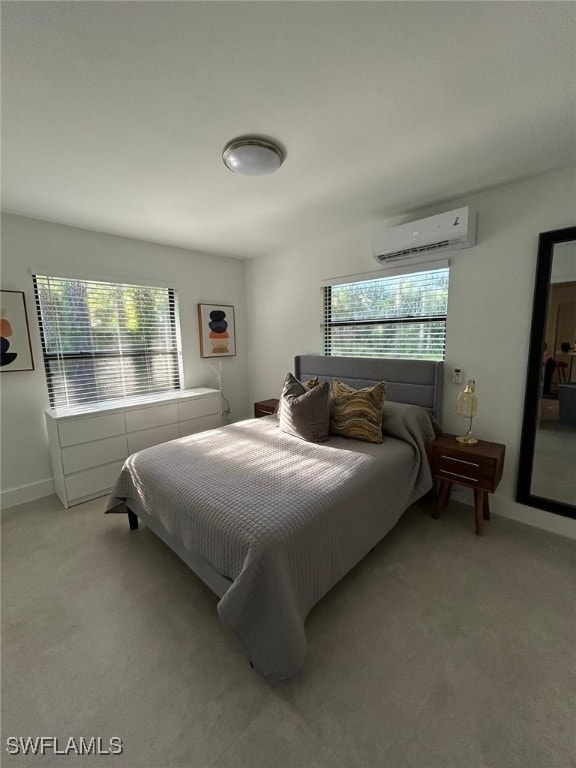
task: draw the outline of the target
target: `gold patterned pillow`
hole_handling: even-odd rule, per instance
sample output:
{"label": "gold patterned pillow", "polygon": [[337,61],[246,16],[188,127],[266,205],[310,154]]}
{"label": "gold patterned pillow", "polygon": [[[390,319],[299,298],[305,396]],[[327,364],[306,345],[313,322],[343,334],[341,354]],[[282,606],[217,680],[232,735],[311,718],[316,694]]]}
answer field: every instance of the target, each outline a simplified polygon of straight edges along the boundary
{"label": "gold patterned pillow", "polygon": [[385,383],[381,382],[374,386],[356,390],[334,377],[332,384],[332,398],[330,430],[332,434],[339,435],[373,443],[382,443],[382,415],[385,393]]}

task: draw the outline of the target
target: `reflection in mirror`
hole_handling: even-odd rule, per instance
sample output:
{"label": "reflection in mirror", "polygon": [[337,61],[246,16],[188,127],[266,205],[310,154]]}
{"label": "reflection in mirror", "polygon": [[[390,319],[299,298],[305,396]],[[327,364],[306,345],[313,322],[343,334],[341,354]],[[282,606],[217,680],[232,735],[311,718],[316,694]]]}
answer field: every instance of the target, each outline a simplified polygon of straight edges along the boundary
{"label": "reflection in mirror", "polygon": [[518,484],[518,501],[569,516],[576,517],[576,227],[544,233],[540,236],[531,343]]}
{"label": "reflection in mirror", "polygon": [[571,504],[576,503],[576,374],[573,364],[576,353],[576,242],[556,243],[553,249],[551,275],[548,294],[543,361],[542,388],[534,449],[534,461],[531,488],[533,494]]}

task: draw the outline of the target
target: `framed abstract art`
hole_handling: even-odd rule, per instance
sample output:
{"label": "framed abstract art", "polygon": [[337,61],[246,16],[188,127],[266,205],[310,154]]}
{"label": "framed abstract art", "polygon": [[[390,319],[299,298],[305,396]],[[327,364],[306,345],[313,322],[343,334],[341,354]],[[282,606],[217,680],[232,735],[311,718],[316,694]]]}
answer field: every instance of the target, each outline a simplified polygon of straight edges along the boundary
{"label": "framed abstract art", "polygon": [[19,291],[0,290],[0,372],[34,370],[34,367],[24,293]]}
{"label": "framed abstract art", "polygon": [[206,358],[236,356],[236,346],[234,312],[234,307],[229,305],[198,304],[198,311],[201,357]]}

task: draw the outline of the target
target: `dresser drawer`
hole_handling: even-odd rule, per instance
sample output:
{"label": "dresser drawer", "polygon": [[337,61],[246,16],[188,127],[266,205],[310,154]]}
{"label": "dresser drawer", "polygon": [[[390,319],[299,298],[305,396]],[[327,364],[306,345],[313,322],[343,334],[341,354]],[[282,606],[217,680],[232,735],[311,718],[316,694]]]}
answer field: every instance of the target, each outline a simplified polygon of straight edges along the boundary
{"label": "dresser drawer", "polygon": [[59,442],[61,447],[79,444],[123,434],[125,433],[125,426],[124,413],[110,414],[64,420],[58,423]]}
{"label": "dresser drawer", "polygon": [[184,437],[188,435],[220,427],[221,425],[221,421],[220,414],[218,413],[186,421],[180,422],[180,436]]}
{"label": "dresser drawer", "polygon": [[432,474],[443,479],[465,485],[491,491],[495,490],[496,475],[496,461],[491,457],[472,455],[465,457],[462,449],[451,450],[434,446],[431,453],[431,466]]}
{"label": "dresser drawer", "polygon": [[89,416],[85,418],[72,419],[65,421],[61,421],[58,425],[58,433],[60,440],[60,445],[63,447],[67,445],[76,445],[79,443],[87,443],[93,440],[99,440],[103,437],[113,437],[116,435],[123,435],[126,430],[123,413],[111,413],[104,416]]}
{"label": "dresser drawer", "polygon": [[179,425],[177,423],[151,429],[148,429],[128,435],[128,448],[130,455],[136,452],[180,437]]}
{"label": "dresser drawer", "polygon": [[65,478],[66,495],[69,503],[74,503],[74,501],[82,498],[96,494],[104,495],[112,489],[116,482],[123,466],[124,461],[119,461],[113,463],[79,472]]}
{"label": "dresser drawer", "polygon": [[109,463],[115,460],[125,459],[128,455],[126,435],[119,436],[68,447],[62,449],[62,462],[65,475]]}
{"label": "dresser drawer", "polygon": [[204,397],[191,400],[187,402],[178,404],[179,420],[183,422],[198,418],[212,415],[220,413],[220,396]]}
{"label": "dresser drawer", "polygon": [[178,406],[175,402],[169,404],[139,409],[126,411],[126,431],[133,432],[148,429],[178,422]]}

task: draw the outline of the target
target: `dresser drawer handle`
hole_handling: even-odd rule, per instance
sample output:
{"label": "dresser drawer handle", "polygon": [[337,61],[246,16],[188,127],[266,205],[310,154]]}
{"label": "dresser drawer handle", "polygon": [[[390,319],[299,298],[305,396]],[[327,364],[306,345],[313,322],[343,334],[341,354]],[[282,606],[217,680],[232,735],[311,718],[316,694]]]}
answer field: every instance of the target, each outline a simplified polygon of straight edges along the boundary
{"label": "dresser drawer handle", "polygon": [[465,464],[476,467],[477,467],[481,466],[477,463],[473,462],[454,458],[450,456],[448,456],[442,455],[441,458],[456,462],[458,463]]}
{"label": "dresser drawer handle", "polygon": [[478,482],[478,479],[464,475],[449,471],[441,469],[440,471],[442,475],[443,474],[450,475],[456,477],[462,478],[472,482]]}

